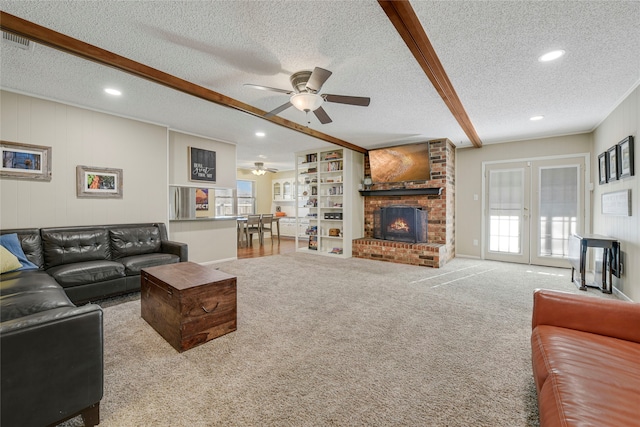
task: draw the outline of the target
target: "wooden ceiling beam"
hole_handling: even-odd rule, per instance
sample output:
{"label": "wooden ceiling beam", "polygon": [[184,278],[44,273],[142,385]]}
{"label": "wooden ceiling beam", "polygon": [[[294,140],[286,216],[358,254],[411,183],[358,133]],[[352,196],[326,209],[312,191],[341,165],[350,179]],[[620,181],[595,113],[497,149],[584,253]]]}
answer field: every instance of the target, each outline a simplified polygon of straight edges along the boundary
{"label": "wooden ceiling beam", "polygon": [[0,10],[0,29],[26,38],[40,44],[104,65],[109,66],[128,73],[213,103],[243,112],[284,127],[330,143],[362,153],[366,153],[367,149],[332,136],[309,128],[277,116],[263,117],[267,112],[214,91],[108,51],[31,22],[7,13]]}
{"label": "wooden ceiling beam", "polygon": [[482,143],[456,92],[445,71],[423,27],[408,0],[377,0],[429,79],[434,87],[475,147],[481,147]]}

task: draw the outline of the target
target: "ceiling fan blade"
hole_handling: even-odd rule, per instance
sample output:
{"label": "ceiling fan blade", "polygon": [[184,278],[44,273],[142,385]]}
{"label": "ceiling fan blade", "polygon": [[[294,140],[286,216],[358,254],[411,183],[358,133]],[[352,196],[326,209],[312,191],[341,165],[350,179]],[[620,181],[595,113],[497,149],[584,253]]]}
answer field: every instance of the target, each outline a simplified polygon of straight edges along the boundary
{"label": "ceiling fan blade", "polygon": [[315,67],[306,85],[307,89],[315,92],[319,91],[326,80],[331,76],[332,72],[318,67]]}
{"label": "ceiling fan blade", "polygon": [[251,84],[244,84],[244,86],[250,87],[256,89],[267,91],[270,91],[292,95],[294,92],[290,90],[275,88],[259,85]]}
{"label": "ceiling fan blade", "polygon": [[278,114],[283,111],[292,106],[291,102],[288,102],[284,104],[271,111],[264,115],[264,117],[269,117],[274,116]]}
{"label": "ceiling fan blade", "polygon": [[323,94],[322,96],[325,101],[329,102],[360,106],[369,106],[370,102],[370,97],[363,97],[347,96],[339,95]]}
{"label": "ceiling fan blade", "polygon": [[327,124],[332,122],[331,118],[328,115],[325,110],[321,107],[320,107],[313,111],[315,115],[322,124]]}
{"label": "ceiling fan blade", "polygon": [[272,168],[266,168],[268,169],[264,169],[269,172],[274,173],[278,172],[278,169]]}

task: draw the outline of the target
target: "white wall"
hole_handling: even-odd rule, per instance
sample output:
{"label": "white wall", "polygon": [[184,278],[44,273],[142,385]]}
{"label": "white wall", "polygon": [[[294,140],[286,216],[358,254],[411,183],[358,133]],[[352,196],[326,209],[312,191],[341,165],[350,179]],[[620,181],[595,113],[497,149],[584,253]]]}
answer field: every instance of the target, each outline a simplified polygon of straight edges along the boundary
{"label": "white wall", "polygon": [[[624,263],[623,276],[619,279],[614,279],[614,286],[628,297],[635,301],[640,301],[640,150],[640,145],[638,129],[640,125],[640,88],[636,88],[609,116],[593,133],[593,154],[592,166],[597,172],[597,156],[629,135],[633,135],[635,139],[635,176],[601,185],[596,182],[593,200],[593,229],[594,233],[611,236],[620,240]],[[601,214],[601,199],[602,193],[631,189],[632,216],[614,216]]]}
{"label": "white wall", "polygon": [[[5,91],[0,91],[1,123],[0,138],[5,141],[33,144],[52,147],[52,178],[50,182],[0,178],[0,229],[15,228],[109,224],[143,222],[167,222],[167,128]],[[123,169],[123,199],[82,199],[76,197],[76,169],[78,165]]]}
{"label": "white wall", "polygon": [[[169,131],[169,178],[170,184],[204,188],[236,188],[236,146],[232,144],[181,133],[174,131]],[[169,235],[171,240],[187,243],[189,247],[189,260],[194,262],[205,263],[237,258],[237,228],[236,219],[224,220],[170,221],[169,226]],[[195,147],[216,152],[216,183],[189,181],[188,147]]]}

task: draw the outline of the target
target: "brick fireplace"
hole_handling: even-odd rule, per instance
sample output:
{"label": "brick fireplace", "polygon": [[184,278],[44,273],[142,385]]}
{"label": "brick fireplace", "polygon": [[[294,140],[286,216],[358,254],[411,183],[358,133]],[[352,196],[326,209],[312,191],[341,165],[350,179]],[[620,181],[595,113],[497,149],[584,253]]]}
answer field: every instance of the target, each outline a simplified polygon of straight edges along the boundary
{"label": "brick fireplace", "polygon": [[[433,267],[440,267],[455,256],[455,147],[448,139],[430,140],[431,180],[388,184],[376,184],[367,192],[363,191],[364,199],[364,213],[365,237],[353,241],[351,256],[391,262]],[[403,206],[418,208],[426,212],[428,219],[426,243],[401,242],[374,238],[374,217],[379,214],[380,207]],[[368,158],[365,156],[365,174],[369,174]]]}

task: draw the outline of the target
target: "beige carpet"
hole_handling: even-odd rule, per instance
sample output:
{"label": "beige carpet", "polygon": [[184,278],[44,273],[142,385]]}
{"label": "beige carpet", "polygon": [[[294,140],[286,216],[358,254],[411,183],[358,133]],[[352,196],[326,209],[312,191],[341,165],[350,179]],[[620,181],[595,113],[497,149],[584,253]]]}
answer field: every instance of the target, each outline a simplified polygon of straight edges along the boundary
{"label": "beige carpet", "polygon": [[[101,426],[534,426],[538,424],[529,348],[532,291],[541,287],[580,293],[570,282],[570,270],[463,259],[456,259],[440,270],[357,259],[341,259],[294,253],[262,258],[239,260],[218,265],[219,269],[238,276],[238,331],[179,354],[140,317],[140,298],[105,307],[105,389],[101,409]],[[591,290],[587,294],[600,297],[599,291]],[[77,418],[64,425],[79,425]]]}

